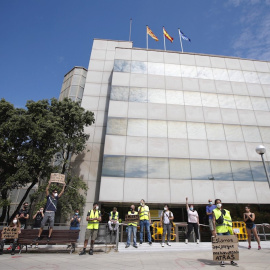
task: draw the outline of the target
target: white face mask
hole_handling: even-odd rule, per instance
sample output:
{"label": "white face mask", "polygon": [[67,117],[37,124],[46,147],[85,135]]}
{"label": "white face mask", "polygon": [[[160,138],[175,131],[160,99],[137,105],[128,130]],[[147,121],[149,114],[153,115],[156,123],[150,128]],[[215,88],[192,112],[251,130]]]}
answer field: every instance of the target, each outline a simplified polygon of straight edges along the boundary
{"label": "white face mask", "polygon": [[222,204],[220,202],[218,205],[217,203],[217,208],[221,208]]}
{"label": "white face mask", "polygon": [[96,210],[100,209],[98,208],[100,207],[96,206]]}
{"label": "white face mask", "polygon": [[56,197],[58,196],[58,193],[55,193],[53,194],[55,198]]}
{"label": "white face mask", "polygon": [[17,220],[13,220],[13,223],[16,224],[17,224]]}
{"label": "white face mask", "polygon": [[164,210],[167,211],[169,209],[166,207],[164,207]]}

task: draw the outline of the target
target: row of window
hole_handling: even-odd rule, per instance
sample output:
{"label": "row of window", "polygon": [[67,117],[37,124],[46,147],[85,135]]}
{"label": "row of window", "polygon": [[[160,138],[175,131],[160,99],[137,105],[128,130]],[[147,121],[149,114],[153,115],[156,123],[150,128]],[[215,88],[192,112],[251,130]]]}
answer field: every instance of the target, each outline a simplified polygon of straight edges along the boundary
{"label": "row of window", "polygon": [[229,95],[209,93],[205,93],[184,91],[143,88],[115,86],[112,86],[110,98],[111,100],[120,101],[141,102],[146,103],[171,104],[193,106],[199,106],[212,107],[225,108],[238,109],[255,110],[270,111],[270,98],[248,96],[234,95]]}
{"label": "row of window", "polygon": [[[234,161],[212,160],[180,159],[176,159],[145,157],[113,156],[104,156],[102,172],[102,176],[113,177],[142,178],[162,179],[205,180],[244,181],[267,181],[262,163],[260,162]],[[268,170],[270,166],[269,161],[267,164]]]}
{"label": "row of window", "polygon": [[216,68],[204,67],[182,65],[168,64],[147,62],[135,61],[119,60],[115,60],[114,65],[114,72],[123,72],[143,74],[147,74],[167,76],[171,76],[202,79],[217,80],[239,82],[266,84],[270,84],[270,73],[257,72],[236,70]]}
{"label": "row of window", "polygon": [[170,138],[187,139],[215,140],[232,141],[261,142],[270,143],[270,127],[244,126],[202,123],[190,122],[171,121],[155,120],[137,119],[115,118],[109,118],[107,125],[107,134],[112,135],[116,135],[133,136]]}

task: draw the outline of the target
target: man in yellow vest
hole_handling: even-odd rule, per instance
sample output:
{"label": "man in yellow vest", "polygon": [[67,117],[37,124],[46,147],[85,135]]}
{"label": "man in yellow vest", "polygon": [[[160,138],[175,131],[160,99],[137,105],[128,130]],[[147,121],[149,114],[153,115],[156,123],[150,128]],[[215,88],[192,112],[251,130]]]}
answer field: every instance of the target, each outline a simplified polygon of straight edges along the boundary
{"label": "man in yellow vest", "polygon": [[98,203],[94,203],[93,205],[93,209],[88,211],[87,218],[86,216],[86,221],[88,221],[88,223],[85,234],[84,248],[83,249],[79,255],[85,255],[86,253],[86,249],[88,242],[89,238],[91,238],[90,242],[90,246],[89,255],[93,255],[93,250],[95,239],[97,238],[99,226],[99,222],[101,222],[101,213],[98,206]]}
{"label": "man in yellow vest", "polygon": [[140,220],[140,244],[144,243],[143,242],[143,238],[144,228],[145,226],[147,234],[149,245],[152,245],[150,229],[151,219],[149,207],[146,204],[145,206],[145,201],[143,198],[140,202],[140,206],[138,208],[138,212]]}
{"label": "man in yellow vest", "polygon": [[[115,207],[114,206],[113,211],[110,212],[108,224],[110,232],[116,231],[114,232],[116,232],[119,226],[119,220],[118,222],[119,217],[119,213],[117,212],[117,208]],[[114,229],[113,230],[112,224],[114,225]]]}
{"label": "man in yellow vest", "polygon": [[[214,228],[213,235],[215,237],[218,235],[231,235],[233,234],[232,225],[232,220],[230,215],[230,211],[226,210],[222,208],[222,204],[220,199],[216,199],[215,202],[216,207],[217,208],[213,209],[213,224]],[[236,266],[237,266],[237,262],[236,264],[234,261],[231,261],[231,265]],[[221,261],[221,266],[224,267],[224,261]]]}
{"label": "man in yellow vest", "polygon": [[[130,245],[131,235],[132,232],[133,234],[133,247],[137,248],[138,247],[136,242],[136,238],[137,228],[138,223],[137,221],[133,221],[133,222],[128,223],[128,234],[126,247],[127,249]],[[128,215],[138,215],[138,213],[139,212],[135,211],[135,206],[133,205],[131,205],[131,208],[129,212],[128,210]]]}

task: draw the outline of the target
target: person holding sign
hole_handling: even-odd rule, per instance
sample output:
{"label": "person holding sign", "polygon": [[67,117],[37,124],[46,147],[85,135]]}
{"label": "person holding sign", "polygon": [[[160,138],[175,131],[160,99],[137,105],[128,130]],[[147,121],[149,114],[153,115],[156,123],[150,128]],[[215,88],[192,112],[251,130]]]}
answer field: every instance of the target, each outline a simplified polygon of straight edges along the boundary
{"label": "person holding sign", "polygon": [[13,241],[11,255],[13,255],[15,254],[15,250],[17,246],[18,236],[21,232],[21,225],[19,220],[18,220],[16,216],[12,221],[8,227],[3,228],[0,245],[0,255],[4,254],[3,253],[3,249],[7,238],[8,239],[13,239]]}
{"label": "person holding sign", "polygon": [[257,233],[256,226],[254,223],[255,219],[255,214],[250,211],[250,207],[246,205],[245,210],[246,211],[243,215],[244,223],[245,221],[248,235],[248,242],[249,244],[248,249],[251,249],[251,232],[253,232],[254,237],[255,237],[258,244],[258,250],[262,249],[261,248],[260,244],[260,240]]}
{"label": "person holding sign", "polygon": [[51,238],[51,236],[53,229],[55,217],[55,212],[57,211],[57,207],[58,199],[63,195],[65,188],[66,184],[64,182],[62,190],[58,196],[58,192],[55,188],[50,196],[49,192],[49,188],[51,184],[51,180],[50,180],[46,188],[47,204],[46,202],[45,212],[41,225],[38,236],[36,240],[37,241],[39,241],[44,227],[47,222],[49,222],[49,232],[47,241],[49,242]]}
{"label": "person holding sign", "polygon": [[[213,211],[213,220],[214,230],[213,234],[216,238],[217,235],[233,235],[232,224],[232,220],[230,215],[230,211],[226,210],[222,208],[222,204],[220,199],[216,199],[215,202],[216,207]],[[231,265],[235,266],[238,264],[233,261],[231,261]],[[224,261],[221,261],[221,266],[224,267]]]}
{"label": "person holding sign", "polygon": [[172,245],[169,243],[171,236],[171,228],[173,224],[172,222],[173,222],[174,217],[172,212],[170,210],[169,212],[169,207],[166,203],[164,206],[164,212],[163,210],[160,216],[160,221],[163,226],[162,246],[163,248],[164,246],[166,233],[167,235],[167,245],[170,246]]}
{"label": "person holding sign", "polygon": [[[128,248],[130,245],[131,238],[131,234],[133,234],[133,247],[138,248],[136,241],[136,237],[137,229],[138,222],[137,221],[133,221],[129,223],[127,228],[128,232],[127,243],[125,247],[126,248]],[[135,205],[131,205],[131,208],[129,212],[128,210],[128,215],[131,216],[138,216],[138,212],[136,211],[135,210]]]}
{"label": "person holding sign", "polygon": [[91,238],[90,242],[90,246],[89,255],[93,255],[93,251],[94,243],[98,235],[99,223],[100,221],[101,223],[101,213],[99,209],[98,203],[94,203],[93,205],[93,209],[88,211],[87,218],[86,216],[86,221],[88,221],[88,223],[85,234],[84,248],[83,249],[80,253],[79,255],[85,255],[86,253],[86,249],[88,242],[89,238]]}
{"label": "person holding sign", "polygon": [[188,199],[186,196],[186,206],[188,217],[188,227],[187,238],[185,239],[185,243],[188,244],[188,240],[193,228],[195,233],[197,241],[197,244],[199,244],[199,235],[198,231],[199,225],[199,216],[196,210],[194,210],[194,206],[191,204],[189,207],[188,203]]}
{"label": "person holding sign", "polygon": [[143,242],[143,238],[144,226],[146,229],[148,239],[149,245],[152,245],[150,229],[151,219],[149,207],[146,204],[145,206],[145,201],[143,198],[140,202],[140,206],[138,208],[138,212],[140,220],[140,246]]}

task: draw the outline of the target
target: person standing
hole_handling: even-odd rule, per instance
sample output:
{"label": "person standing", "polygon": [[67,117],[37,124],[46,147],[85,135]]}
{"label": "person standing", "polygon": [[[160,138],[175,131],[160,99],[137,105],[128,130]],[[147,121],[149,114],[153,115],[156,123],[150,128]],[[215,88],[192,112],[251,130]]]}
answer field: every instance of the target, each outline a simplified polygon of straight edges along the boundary
{"label": "person standing", "polygon": [[43,231],[44,226],[46,225],[47,221],[49,221],[49,232],[47,241],[49,242],[51,238],[51,236],[53,229],[55,217],[55,212],[57,211],[57,207],[58,199],[63,195],[65,188],[66,184],[63,184],[63,186],[62,190],[58,196],[58,192],[55,188],[50,196],[49,192],[49,188],[51,184],[51,182],[50,180],[46,188],[46,192],[47,200],[45,210],[45,212],[38,235],[37,239],[35,240],[39,241],[41,239],[41,235]]}
{"label": "person standing", "polygon": [[[127,226],[128,232],[127,243],[125,247],[126,248],[128,248],[130,246],[131,238],[131,234],[133,234],[133,247],[138,248],[136,241],[137,227],[138,223],[137,221],[133,221],[129,223],[128,224],[128,228]],[[128,210],[128,215],[138,215],[138,213],[139,212],[135,211],[135,206],[133,205],[131,205],[131,208],[129,212]]]}
{"label": "person standing", "polygon": [[188,203],[188,199],[186,196],[186,206],[188,217],[188,229],[187,236],[185,240],[185,243],[188,244],[188,241],[191,233],[194,228],[195,235],[197,240],[197,244],[199,244],[199,235],[198,231],[199,225],[199,216],[196,210],[194,210],[194,205],[191,204],[189,207]]}
{"label": "person standing", "polygon": [[97,203],[94,203],[93,205],[93,209],[88,211],[87,218],[86,216],[86,221],[88,221],[88,223],[85,234],[84,248],[83,249],[80,253],[79,255],[85,255],[86,253],[86,249],[88,242],[89,238],[91,238],[90,241],[90,246],[89,255],[93,255],[93,251],[94,243],[98,235],[99,224],[101,221],[101,213],[99,209],[99,207]]}
{"label": "person standing", "polygon": [[36,213],[33,217],[34,223],[33,222],[33,227],[31,228],[36,229],[40,229],[42,220],[43,220],[44,216],[44,209],[42,206]]}
{"label": "person standing", "polygon": [[259,236],[258,236],[256,228],[256,225],[254,224],[255,218],[255,213],[252,213],[249,206],[246,206],[245,209],[246,212],[243,215],[244,223],[245,221],[248,235],[248,245],[249,243],[248,249],[251,249],[251,232],[253,233],[254,237],[255,237],[258,244],[258,250],[260,250],[261,249]]}
{"label": "person standing", "polygon": [[162,243],[162,247],[164,247],[165,239],[166,233],[167,235],[167,245],[170,246],[171,246],[170,241],[169,243],[171,236],[171,232],[172,222],[174,218],[173,214],[169,209],[169,207],[166,203],[164,206],[164,212],[163,210],[160,216],[160,221],[163,227]]}
{"label": "person standing", "polygon": [[79,214],[79,211],[80,210],[76,209],[74,214],[70,221],[70,230],[79,230],[80,228],[80,226],[81,218]]}
{"label": "person standing", "polygon": [[22,209],[21,208],[16,216],[17,219],[19,219],[21,225],[21,229],[25,229],[26,227],[26,223],[29,218],[29,212],[28,208],[29,206],[28,202],[24,202]]}
{"label": "person standing", "polygon": [[145,227],[148,239],[149,246],[150,245],[152,245],[150,229],[151,219],[150,211],[148,206],[146,204],[145,206],[145,201],[143,198],[140,202],[140,206],[138,208],[138,212],[140,220],[140,244],[144,243],[143,242],[143,237],[144,229]]}
{"label": "person standing", "polygon": [[[21,226],[20,221],[16,218],[18,217],[14,217],[14,218],[11,222],[8,227],[11,228],[17,228],[18,230],[18,234],[22,233],[21,232]],[[15,250],[17,246],[18,237],[17,239],[16,237],[13,241],[13,242],[11,246],[11,255],[14,255],[15,254]],[[0,255],[4,254],[3,253],[4,245],[5,245],[6,239],[2,237],[2,235],[1,234],[0,249]]]}
{"label": "person standing", "polygon": [[[108,224],[110,232],[117,231],[118,227],[119,227],[119,223],[118,218],[119,220],[119,214],[116,207],[115,208],[114,206],[113,211],[110,212]],[[112,225],[114,225],[114,229],[113,230]]]}
{"label": "person standing", "polygon": [[[215,238],[217,235],[231,235],[233,234],[232,225],[232,220],[230,215],[230,211],[226,210],[222,208],[222,204],[220,199],[216,199],[215,202],[216,207],[213,211],[213,220],[214,230],[214,234]],[[231,261],[231,265],[236,266],[238,264],[233,261]],[[221,261],[221,266],[224,267],[224,261]]]}
{"label": "person standing", "polygon": [[213,211],[216,207],[216,205],[213,205],[212,201],[210,198],[208,201],[208,205],[206,207],[206,215],[208,216],[209,222],[209,227],[212,234],[213,237],[214,235],[214,230],[213,221],[213,217],[212,213]]}

